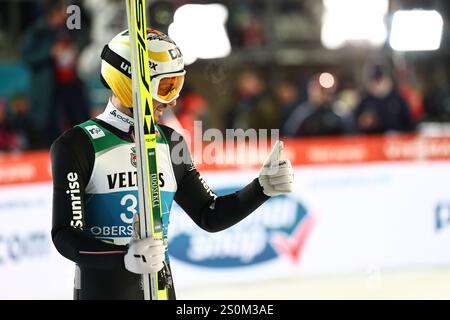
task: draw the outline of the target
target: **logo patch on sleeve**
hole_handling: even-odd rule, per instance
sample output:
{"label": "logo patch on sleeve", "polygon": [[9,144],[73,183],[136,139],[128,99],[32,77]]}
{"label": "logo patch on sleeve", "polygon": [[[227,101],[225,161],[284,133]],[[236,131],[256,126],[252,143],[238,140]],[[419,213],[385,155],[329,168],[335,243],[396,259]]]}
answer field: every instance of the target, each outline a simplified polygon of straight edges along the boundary
{"label": "logo patch on sleeve", "polygon": [[97,126],[95,125],[89,125],[91,126],[86,126],[86,129],[89,133],[93,139],[97,139],[105,136],[105,135],[104,131]]}

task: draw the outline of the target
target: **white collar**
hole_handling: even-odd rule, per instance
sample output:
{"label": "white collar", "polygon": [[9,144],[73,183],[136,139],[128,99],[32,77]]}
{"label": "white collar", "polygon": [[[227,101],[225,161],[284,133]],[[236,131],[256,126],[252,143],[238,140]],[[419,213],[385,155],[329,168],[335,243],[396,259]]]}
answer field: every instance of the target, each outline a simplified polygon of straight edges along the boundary
{"label": "white collar", "polygon": [[112,104],[110,100],[109,100],[107,105],[103,113],[97,116],[97,118],[115,127],[124,132],[129,132],[130,126],[134,126],[134,119],[131,117],[121,112]]}

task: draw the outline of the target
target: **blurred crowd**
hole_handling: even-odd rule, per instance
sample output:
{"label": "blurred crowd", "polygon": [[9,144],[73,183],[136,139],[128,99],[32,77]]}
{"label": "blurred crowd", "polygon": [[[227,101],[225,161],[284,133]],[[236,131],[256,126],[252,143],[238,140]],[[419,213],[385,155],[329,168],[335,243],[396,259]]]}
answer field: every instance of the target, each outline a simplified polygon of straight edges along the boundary
{"label": "blurred crowd", "polygon": [[369,67],[362,84],[349,84],[345,82],[340,86],[338,77],[327,72],[314,73],[302,84],[288,80],[280,80],[272,91],[267,89],[262,77],[251,71],[242,72],[237,82],[236,100],[229,109],[227,127],[234,128],[253,128],[257,129],[270,128],[280,128],[280,135],[286,137],[303,137],[360,134],[381,134],[395,132],[414,132],[424,113],[423,98],[418,90],[407,84],[400,83],[396,78],[391,67],[386,63],[375,62]]}
{"label": "blurred crowd", "polygon": [[[432,97],[425,96],[418,88],[408,81],[407,70],[398,68],[388,59],[368,61],[363,74],[357,79],[320,70],[296,77],[283,78],[271,83],[255,69],[242,70],[236,77],[233,94],[229,95],[228,107],[220,114],[219,125],[221,129],[230,128],[279,129],[282,137],[304,137],[367,134],[381,134],[395,132],[415,132],[422,121],[436,121],[445,120],[446,113],[438,111]],[[87,15],[99,12],[89,27],[71,30],[66,27],[67,14],[66,9],[59,1],[49,1],[43,15],[32,24],[24,33],[20,48],[21,58],[31,76],[29,88],[7,97],[0,97],[0,151],[29,150],[48,148],[54,139],[67,129],[100,113],[108,98],[108,91],[101,85],[99,77],[99,56],[104,44],[123,28],[125,16],[123,1],[88,0],[82,2],[84,11]],[[175,109],[164,119],[168,125],[184,129],[193,134],[195,120],[206,120],[214,107],[214,101],[210,101],[190,86],[188,77],[182,94]],[[232,17],[235,21],[232,42],[247,47],[263,46],[264,41],[261,26],[257,20],[245,16],[245,10],[240,10],[241,16]]]}

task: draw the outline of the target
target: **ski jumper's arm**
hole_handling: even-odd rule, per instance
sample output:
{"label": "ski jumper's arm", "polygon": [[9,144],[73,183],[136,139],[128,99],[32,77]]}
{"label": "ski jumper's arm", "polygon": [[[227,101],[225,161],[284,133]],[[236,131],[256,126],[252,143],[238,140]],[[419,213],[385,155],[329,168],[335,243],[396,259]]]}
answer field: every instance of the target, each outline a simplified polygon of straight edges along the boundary
{"label": "ski jumper's arm", "polygon": [[183,159],[183,163],[179,165],[174,165],[174,170],[177,178],[178,188],[175,196],[175,200],[197,225],[203,229],[210,232],[217,232],[228,228],[237,223],[246,217],[266,201],[269,197],[264,194],[261,186],[257,178],[240,190],[231,194],[218,197],[208,186],[194,166],[185,141],[179,134],[176,138],[177,132],[172,132],[172,145],[176,141],[184,145],[181,148],[178,146],[177,150],[184,150]]}
{"label": "ski jumper's arm", "polygon": [[53,182],[53,212],[51,233],[53,242],[57,250],[65,257],[75,262],[79,265],[94,268],[124,269],[124,255],[127,251],[127,247],[104,242],[83,231],[85,214],[85,188],[89,181],[92,172],[95,156],[92,144],[81,128],[76,127],[69,130],[54,142],[50,151],[51,155]]}

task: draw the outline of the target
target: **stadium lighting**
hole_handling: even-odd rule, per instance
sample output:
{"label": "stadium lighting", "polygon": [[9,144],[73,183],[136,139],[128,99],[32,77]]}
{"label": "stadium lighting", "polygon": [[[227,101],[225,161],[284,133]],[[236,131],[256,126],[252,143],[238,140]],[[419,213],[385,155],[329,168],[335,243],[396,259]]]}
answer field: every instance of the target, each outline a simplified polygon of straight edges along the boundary
{"label": "stadium lighting", "polygon": [[440,45],[443,27],[443,20],[441,15],[435,10],[406,10],[402,11],[396,11],[393,16],[391,32],[389,42],[393,50],[400,51],[426,51],[439,49]]}
{"label": "stadium lighting", "polygon": [[338,49],[342,47],[346,44],[365,44],[377,47],[383,45],[387,37],[387,29],[385,20],[388,10],[388,0],[323,0],[324,7],[324,11],[322,23],[321,38],[322,44],[329,49]]}
{"label": "stadium lighting", "polygon": [[327,89],[332,88],[335,84],[335,80],[333,75],[327,72],[323,73],[321,73],[319,77],[319,83],[323,88]]}
{"label": "stadium lighting", "polygon": [[174,15],[174,21],[169,27],[168,31],[170,36],[179,46],[183,54],[185,64],[187,65],[192,63],[199,58],[205,59],[220,58],[224,57],[230,54],[231,50],[231,45],[225,28],[225,24],[228,16],[228,10],[223,4],[209,4],[205,5],[199,4],[188,4],[182,6],[177,9]]}

